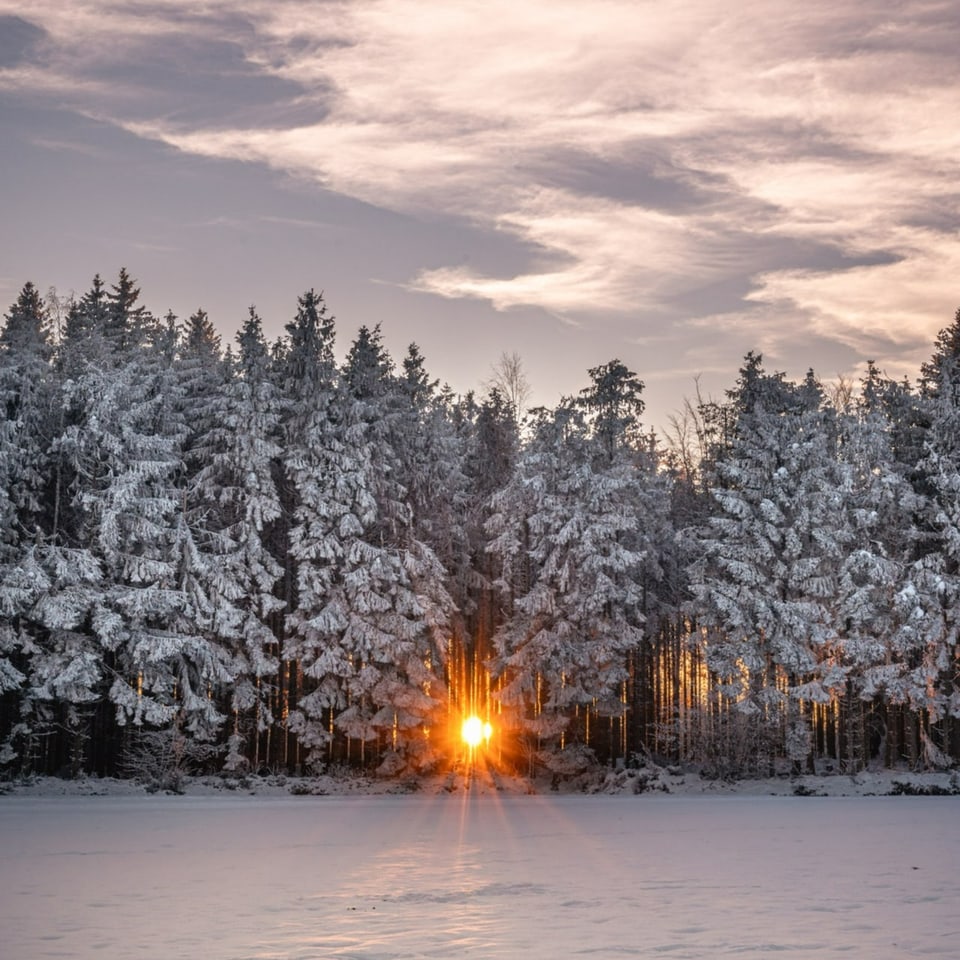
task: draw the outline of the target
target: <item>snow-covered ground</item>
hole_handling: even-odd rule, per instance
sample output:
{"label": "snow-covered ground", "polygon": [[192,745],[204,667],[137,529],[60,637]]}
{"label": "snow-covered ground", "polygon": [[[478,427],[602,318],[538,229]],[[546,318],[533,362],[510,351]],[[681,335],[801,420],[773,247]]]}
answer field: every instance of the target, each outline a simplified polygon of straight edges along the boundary
{"label": "snow-covered ground", "polygon": [[[457,772],[413,779],[364,776],[352,770],[334,770],[328,774],[299,778],[282,775],[264,776],[211,776],[183,777],[176,792],[191,796],[244,795],[265,797],[304,796],[455,793],[468,789],[475,793],[535,794],[539,793],[626,794],[817,796],[960,795],[960,772],[912,772],[905,770],[862,771],[854,775],[772,777],[767,779],[719,780],[702,778],[697,773],[648,763],[626,769],[598,768],[582,774],[552,781],[549,776],[532,781],[477,765],[467,777],[462,766]],[[33,777],[0,783],[0,795],[43,797],[84,796],[142,796],[160,791],[138,781],[96,777],[73,779]]]}
{"label": "snow-covered ground", "polygon": [[470,789],[449,781],[407,796],[364,792],[329,781],[327,795],[291,796],[282,783],[250,783],[259,789],[218,790],[214,781],[194,783],[187,796],[149,795],[94,780],[86,783],[106,796],[55,796],[54,783],[35,784],[0,798],[0,955],[8,960],[62,957],[107,960],[288,960],[482,957],[487,958],[647,957],[766,957],[784,952],[800,958],[958,957],[960,950],[960,796],[809,797],[650,791],[636,797],[625,782],[620,795],[522,794],[514,781],[499,791],[480,781]]}

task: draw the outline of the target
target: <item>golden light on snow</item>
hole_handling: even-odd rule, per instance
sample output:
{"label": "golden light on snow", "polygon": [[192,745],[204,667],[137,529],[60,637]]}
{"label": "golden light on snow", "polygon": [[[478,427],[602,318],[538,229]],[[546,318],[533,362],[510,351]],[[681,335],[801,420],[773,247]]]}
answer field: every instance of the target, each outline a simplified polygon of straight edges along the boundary
{"label": "golden light on snow", "polygon": [[481,721],[479,717],[473,715],[464,719],[461,729],[461,735],[464,742],[472,749],[478,747],[483,742],[489,742],[492,735],[492,727],[490,723]]}

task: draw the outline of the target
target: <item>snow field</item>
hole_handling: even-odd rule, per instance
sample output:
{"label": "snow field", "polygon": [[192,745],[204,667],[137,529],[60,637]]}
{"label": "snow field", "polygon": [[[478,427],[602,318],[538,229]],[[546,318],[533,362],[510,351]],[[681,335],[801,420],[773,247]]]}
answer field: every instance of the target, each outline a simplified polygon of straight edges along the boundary
{"label": "snow field", "polygon": [[0,805],[0,953],[7,960],[67,957],[79,960],[287,960],[428,958],[707,957],[759,958],[784,953],[800,958],[957,957],[960,950],[960,799],[953,797],[830,798],[760,797],[503,796],[465,792],[433,796],[1,798]]}

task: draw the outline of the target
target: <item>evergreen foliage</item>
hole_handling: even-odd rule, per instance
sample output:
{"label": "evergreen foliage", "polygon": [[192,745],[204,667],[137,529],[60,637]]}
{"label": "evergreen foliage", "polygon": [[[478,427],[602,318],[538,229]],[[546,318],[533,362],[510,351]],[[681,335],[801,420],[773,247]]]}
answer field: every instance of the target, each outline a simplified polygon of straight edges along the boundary
{"label": "evergreen foliage", "polygon": [[28,282],[8,310],[0,337],[0,767],[4,772],[124,773],[168,752],[208,770],[314,769],[341,761],[389,774],[430,770],[465,757],[456,732],[468,712],[494,723],[489,757],[568,776],[592,757],[609,763],[646,752],[724,775],[880,764],[947,765],[960,759],[960,312],[938,338],[916,384],[890,381],[871,364],[857,392],[829,397],[813,373],[795,384],[750,353],[725,401],[688,404],[690,446],[667,451],[642,427],[643,382],[618,359],[591,369],[586,390],[520,422],[525,383],[516,355],[484,397],[458,396],[432,378],[416,344],[395,367],[378,326],[363,327],[338,363],[335,320],[317,291],[304,292],[283,337],[269,347],[253,307],[227,354],[207,313],[158,320],[141,303],[137,282],[123,269],[112,285],[95,276],[90,290],[61,308]]}

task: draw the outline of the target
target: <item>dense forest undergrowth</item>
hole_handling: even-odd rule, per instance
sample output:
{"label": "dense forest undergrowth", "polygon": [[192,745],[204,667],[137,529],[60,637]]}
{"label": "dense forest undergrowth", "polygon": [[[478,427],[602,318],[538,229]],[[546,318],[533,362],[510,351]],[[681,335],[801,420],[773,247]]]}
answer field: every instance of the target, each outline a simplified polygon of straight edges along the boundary
{"label": "dense forest undergrowth", "polygon": [[[158,319],[140,304],[137,284],[123,270],[113,285],[96,278],[84,296],[64,300],[26,283],[0,331],[0,771],[9,778],[35,774],[148,776],[157,766],[198,773],[308,774],[343,768],[400,778],[456,770],[476,751],[504,775],[574,777],[596,764],[630,771],[641,763],[678,764],[716,778],[895,768],[949,769],[960,760],[960,312],[939,336],[915,383],[891,380],[871,364],[860,384],[789,381],[749,353],[724,400],[689,400],[665,439],[643,428],[643,382],[617,359],[589,371],[590,386],[551,409],[525,409],[526,387],[518,357],[503,357],[485,394],[458,396],[432,378],[416,344],[395,364],[375,328],[361,328],[342,362],[335,360],[335,321],[314,290],[301,296],[283,337],[268,345],[254,309],[226,351],[206,313]],[[466,717],[477,716],[480,742],[468,747],[460,733]]]}

